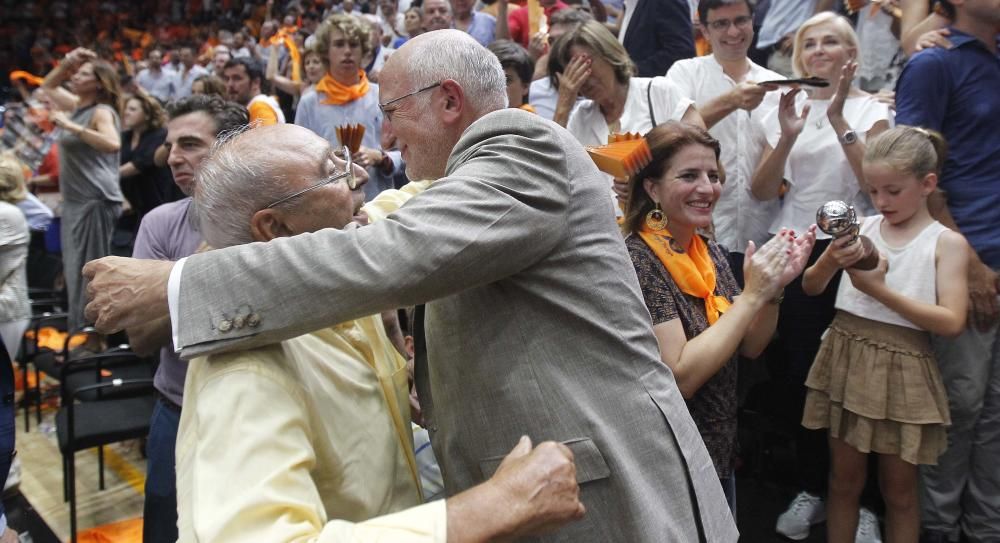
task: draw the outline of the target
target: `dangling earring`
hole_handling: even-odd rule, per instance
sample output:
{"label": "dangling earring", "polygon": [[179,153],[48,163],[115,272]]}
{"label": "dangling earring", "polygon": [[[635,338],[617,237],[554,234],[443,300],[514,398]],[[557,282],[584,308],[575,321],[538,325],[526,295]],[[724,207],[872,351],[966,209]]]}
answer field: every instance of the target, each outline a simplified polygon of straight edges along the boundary
{"label": "dangling earring", "polygon": [[665,229],[670,222],[661,209],[659,203],[655,202],[655,207],[646,214],[645,218],[646,226],[654,231],[660,231]]}

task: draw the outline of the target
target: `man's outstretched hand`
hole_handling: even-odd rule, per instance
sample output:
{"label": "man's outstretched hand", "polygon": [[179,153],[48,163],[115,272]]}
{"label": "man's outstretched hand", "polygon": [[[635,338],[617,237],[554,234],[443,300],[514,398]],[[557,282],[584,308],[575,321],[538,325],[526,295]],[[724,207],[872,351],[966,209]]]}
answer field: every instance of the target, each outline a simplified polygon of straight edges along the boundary
{"label": "man's outstretched hand", "polygon": [[88,303],[85,310],[85,316],[101,333],[110,333],[145,323],[157,318],[169,315],[167,299],[167,284],[174,262],[116,257],[106,257],[87,263],[83,269],[83,275],[89,282],[87,286]]}

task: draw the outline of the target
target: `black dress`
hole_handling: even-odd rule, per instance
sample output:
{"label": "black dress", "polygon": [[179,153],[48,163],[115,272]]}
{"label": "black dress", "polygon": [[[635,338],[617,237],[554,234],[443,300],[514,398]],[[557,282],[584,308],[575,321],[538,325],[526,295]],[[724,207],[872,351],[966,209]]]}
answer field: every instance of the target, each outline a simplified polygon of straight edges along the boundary
{"label": "black dress", "polygon": [[128,200],[136,216],[136,225],[146,213],[161,204],[182,199],[184,196],[174,183],[168,167],[157,167],[153,160],[155,152],[165,142],[166,128],[160,128],[147,131],[141,135],[137,147],[131,148],[133,133],[130,129],[121,133],[121,165],[130,162],[139,170],[138,174],[120,179],[123,194]]}

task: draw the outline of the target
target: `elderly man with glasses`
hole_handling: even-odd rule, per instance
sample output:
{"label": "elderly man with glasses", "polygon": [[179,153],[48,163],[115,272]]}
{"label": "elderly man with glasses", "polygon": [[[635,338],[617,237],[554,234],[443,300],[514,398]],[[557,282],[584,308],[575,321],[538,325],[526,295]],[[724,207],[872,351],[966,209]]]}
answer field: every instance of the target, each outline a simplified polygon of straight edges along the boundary
{"label": "elderly man with glasses", "polygon": [[[423,506],[412,445],[405,362],[386,336],[379,314],[361,317],[264,347],[193,360],[189,367],[177,446],[179,542],[386,541],[441,542],[482,541],[505,535],[531,533],[536,527],[565,522],[582,514],[571,453],[563,444],[547,443],[532,450],[529,439],[521,441],[492,480],[469,492]],[[367,174],[349,160],[342,162],[327,142],[301,126],[275,125],[232,136],[203,164],[195,204],[202,233],[209,244],[220,248],[366,222],[362,209]],[[260,316],[248,309],[230,316],[220,314],[215,324],[219,330],[260,326]],[[245,156],[266,156],[258,167],[244,168]]]}
{"label": "elderly man with glasses", "polygon": [[[88,264],[92,302],[87,309],[99,328],[112,329],[170,311],[182,356],[225,352],[263,345],[388,308],[427,303],[415,316],[415,377],[422,409],[449,496],[490,479],[518,435],[562,442],[572,451],[587,517],[539,540],[566,542],[736,541],[738,534],[710,457],[667,366],[662,363],[647,311],[607,195],[607,182],[573,136],[558,125],[507,106],[505,77],[498,59],[461,30],[440,30],[415,37],[389,58],[381,76],[380,96],[387,134],[396,137],[411,179],[436,179],[432,186],[381,221],[362,228],[332,230],[194,255],[178,265],[107,258]],[[254,327],[220,329],[220,321],[242,310],[257,316]],[[272,161],[276,152],[264,149],[240,154]],[[331,174],[326,170],[313,172],[313,180]],[[292,180],[291,171],[278,170],[281,178]],[[237,168],[253,168],[243,158]],[[134,277],[145,278],[136,290]]]}

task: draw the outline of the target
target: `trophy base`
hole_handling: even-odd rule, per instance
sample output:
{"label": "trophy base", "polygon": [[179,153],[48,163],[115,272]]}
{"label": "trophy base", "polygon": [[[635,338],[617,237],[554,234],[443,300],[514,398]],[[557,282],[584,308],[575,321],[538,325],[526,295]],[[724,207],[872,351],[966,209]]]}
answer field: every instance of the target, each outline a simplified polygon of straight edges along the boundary
{"label": "trophy base", "polygon": [[864,245],[865,255],[862,259],[855,263],[852,268],[863,270],[870,270],[875,268],[878,264],[880,253],[875,247],[873,242],[867,236],[859,236],[859,241]]}

